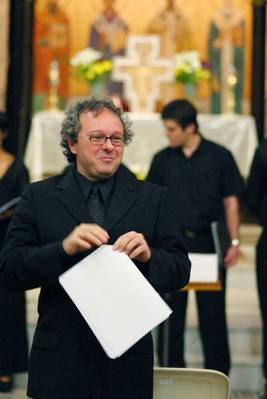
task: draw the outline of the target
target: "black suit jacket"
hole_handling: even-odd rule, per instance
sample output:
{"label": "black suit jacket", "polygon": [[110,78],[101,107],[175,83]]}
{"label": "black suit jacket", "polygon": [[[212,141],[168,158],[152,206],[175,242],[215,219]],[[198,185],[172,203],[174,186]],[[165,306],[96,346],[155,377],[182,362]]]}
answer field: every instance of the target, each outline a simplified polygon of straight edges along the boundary
{"label": "black suit jacket", "polygon": [[[153,353],[151,335],[147,335],[122,356],[114,360],[107,358],[95,337],[75,306],[58,283],[58,276],[90,252],[87,251],[70,258],[63,250],[62,241],[78,224],[91,222],[88,210],[83,200],[72,170],[68,174],[51,178],[27,186],[15,214],[5,241],[1,257],[0,270],[1,280],[11,289],[30,289],[36,287],[41,287],[38,305],[39,317],[31,351],[29,369],[28,395],[36,399],[87,399],[91,391],[93,399],[119,398],[124,399],[152,399],[152,383]],[[117,238],[126,232],[134,230],[143,234],[152,250],[151,260],[147,264],[136,263],[138,267],[157,290],[163,292],[175,290],[185,285],[189,281],[190,263],[184,249],[180,246],[172,216],[165,194],[165,190],[150,183],[138,181],[122,171],[118,171],[110,205],[104,228],[108,231],[110,238],[109,244],[114,243]]]}

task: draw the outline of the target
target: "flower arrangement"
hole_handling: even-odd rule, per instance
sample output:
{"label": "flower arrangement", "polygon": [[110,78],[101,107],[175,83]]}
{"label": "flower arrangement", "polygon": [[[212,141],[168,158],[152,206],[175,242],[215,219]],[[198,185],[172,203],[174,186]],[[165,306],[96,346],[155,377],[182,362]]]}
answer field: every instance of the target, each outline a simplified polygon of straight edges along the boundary
{"label": "flower arrangement", "polygon": [[205,63],[200,60],[199,51],[184,51],[174,55],[174,72],[175,80],[187,84],[195,85],[201,80],[206,79],[210,79],[211,75],[210,67],[207,62]]}
{"label": "flower arrangement", "polygon": [[75,74],[78,78],[84,79],[87,83],[93,84],[98,82],[105,81],[109,78],[112,68],[112,64],[111,60],[104,59],[101,52],[97,51],[93,48],[89,47],[79,52],[73,57],[72,57],[70,62],[72,67],[74,68]]}

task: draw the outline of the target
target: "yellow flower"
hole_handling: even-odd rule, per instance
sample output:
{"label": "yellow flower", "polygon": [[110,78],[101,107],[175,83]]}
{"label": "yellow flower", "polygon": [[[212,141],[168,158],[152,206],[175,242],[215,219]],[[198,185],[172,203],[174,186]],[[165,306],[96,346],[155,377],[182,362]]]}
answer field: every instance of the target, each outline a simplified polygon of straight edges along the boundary
{"label": "yellow flower", "polygon": [[178,53],[174,55],[174,76],[176,81],[180,81],[184,83],[197,84],[199,80],[206,79],[210,79],[211,73],[207,65],[201,63],[199,53],[196,51],[186,51],[184,52]]}
{"label": "yellow flower", "polygon": [[88,48],[76,54],[71,60],[71,64],[75,73],[77,77],[85,80],[88,82],[90,82],[107,78],[108,74],[112,69],[112,61],[107,59],[103,59],[101,53],[96,51],[92,48]]}

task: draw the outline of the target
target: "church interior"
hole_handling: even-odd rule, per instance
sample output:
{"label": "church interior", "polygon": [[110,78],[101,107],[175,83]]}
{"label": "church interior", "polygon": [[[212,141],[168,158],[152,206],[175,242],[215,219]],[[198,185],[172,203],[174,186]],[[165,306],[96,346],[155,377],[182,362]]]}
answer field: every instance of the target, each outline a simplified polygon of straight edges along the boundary
{"label": "church interior", "polygon": [[[201,134],[206,138],[226,147],[232,153],[244,181],[248,178],[254,154],[259,143],[267,137],[266,113],[267,71],[266,52],[266,0],[34,0],[0,0],[0,110],[6,110],[9,124],[8,146],[10,151],[25,163],[33,182],[61,173],[67,164],[60,147],[60,128],[66,110],[72,104],[93,95],[109,97],[129,114],[135,136],[131,145],[127,147],[124,156],[124,164],[141,180],[146,178],[153,155],[167,145],[160,114],[162,106],[175,99],[188,99],[199,111],[198,120]],[[232,365],[230,376],[231,399],[258,399],[263,390],[264,380],[262,369],[262,323],[258,298],[255,268],[256,244],[262,230],[255,218],[249,214],[241,199],[240,254],[237,264],[228,272],[226,309]],[[185,354],[188,368],[204,369],[195,300],[195,287],[189,290],[189,305],[186,322]],[[31,343],[37,319],[37,304],[39,289],[26,291],[27,333]],[[15,388],[12,393],[0,393],[0,399],[26,399],[27,373],[15,374]],[[191,396],[169,396],[163,391],[154,393],[155,399],[175,398],[186,399]],[[152,335],[157,342],[157,330]],[[155,367],[158,362],[155,352]]]}

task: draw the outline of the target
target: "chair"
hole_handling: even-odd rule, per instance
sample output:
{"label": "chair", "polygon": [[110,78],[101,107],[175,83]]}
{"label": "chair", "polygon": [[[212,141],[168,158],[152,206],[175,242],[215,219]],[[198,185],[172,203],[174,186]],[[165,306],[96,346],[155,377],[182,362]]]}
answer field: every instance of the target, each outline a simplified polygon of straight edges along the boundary
{"label": "chair", "polygon": [[181,368],[154,368],[154,392],[153,399],[229,399],[230,381],[226,375],[218,371],[205,369]]}

